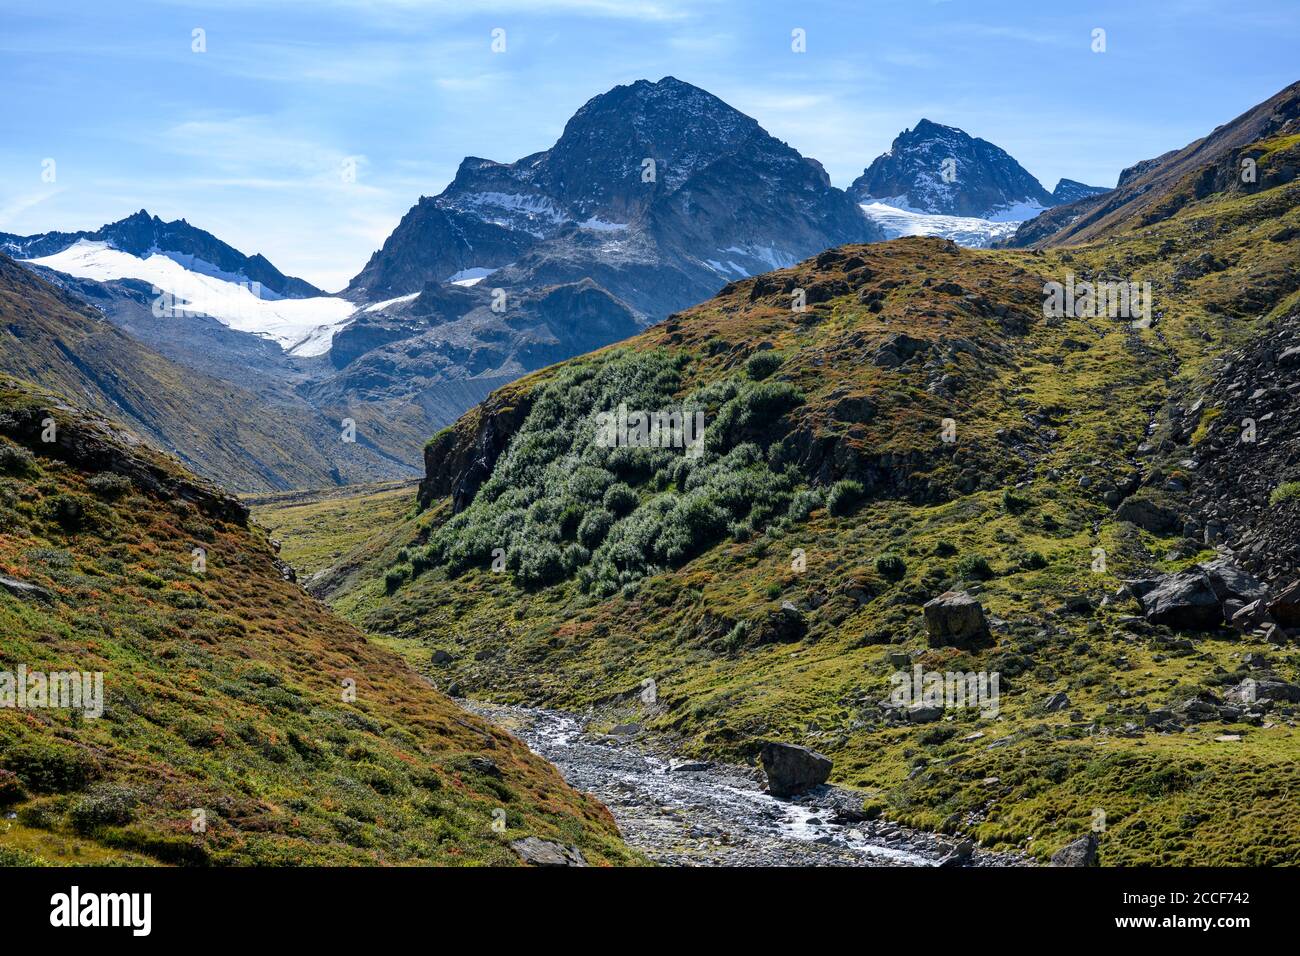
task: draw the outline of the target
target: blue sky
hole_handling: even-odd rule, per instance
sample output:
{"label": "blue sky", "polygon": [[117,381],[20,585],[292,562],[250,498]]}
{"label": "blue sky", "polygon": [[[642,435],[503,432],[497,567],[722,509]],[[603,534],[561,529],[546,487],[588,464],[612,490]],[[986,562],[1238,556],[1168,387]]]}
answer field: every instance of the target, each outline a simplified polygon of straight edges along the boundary
{"label": "blue sky", "polygon": [[[0,2],[0,232],[90,229],[143,207],[168,219],[184,217],[248,253],[261,251],[283,270],[333,290],[345,284],[419,196],[440,193],[466,154],[507,161],[550,146],[577,107],[616,84],[671,75],[704,88],[757,119],[768,131],[825,165],[836,185],[845,186],[901,131],[923,117],[963,128],[1005,148],[1050,189],[1061,176],[1111,186],[1122,167],[1187,143],[1300,78],[1300,10],[1294,0],[1067,2],[1063,0],[864,0],[802,3],[713,0],[282,0],[278,2]],[[791,52],[792,29],[806,30],[807,53]],[[1106,53],[1091,52],[1093,29],[1106,30]],[[494,28],[505,29],[506,52],[491,52]],[[194,29],[205,30],[207,52],[192,52]],[[41,178],[46,159],[55,160],[53,183]],[[356,181],[340,174],[351,159]]]}

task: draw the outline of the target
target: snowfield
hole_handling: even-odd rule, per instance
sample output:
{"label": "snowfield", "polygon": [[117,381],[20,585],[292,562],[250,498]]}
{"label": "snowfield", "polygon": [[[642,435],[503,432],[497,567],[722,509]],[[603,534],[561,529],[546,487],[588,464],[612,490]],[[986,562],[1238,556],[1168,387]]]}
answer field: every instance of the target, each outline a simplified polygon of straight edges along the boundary
{"label": "snowfield", "polygon": [[[864,213],[881,227],[888,239],[904,236],[936,236],[950,239],[960,245],[975,248],[984,248],[1015,233],[1023,220],[995,220],[932,214],[913,211],[878,202],[860,204]],[[1036,212],[1024,218],[1032,218]]]}
{"label": "snowfield", "polygon": [[160,252],[141,258],[116,249],[105,243],[82,239],[57,254],[27,261],[79,278],[101,281],[133,279],[149,283],[163,295],[154,308],[174,309],[178,318],[192,313],[206,315],[228,327],[275,341],[289,354],[305,357],[322,355],[330,350],[334,334],[350,320],[357,308],[352,302],[331,296],[294,299],[278,297],[239,276],[225,274],[211,264],[186,256],[186,265]]}

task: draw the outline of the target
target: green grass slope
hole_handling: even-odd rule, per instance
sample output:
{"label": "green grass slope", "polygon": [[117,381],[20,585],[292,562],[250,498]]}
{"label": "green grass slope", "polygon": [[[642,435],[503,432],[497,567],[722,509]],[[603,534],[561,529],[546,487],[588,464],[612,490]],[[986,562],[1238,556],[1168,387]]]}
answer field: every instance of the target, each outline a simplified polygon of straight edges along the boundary
{"label": "green grass slope", "polygon": [[[507,734],[462,711],[405,665],[283,578],[264,532],[248,524],[245,507],[113,425],[12,379],[0,379],[0,588],[0,672],[102,672],[106,710],[98,718],[70,709],[0,706],[0,863],[265,864],[518,864],[509,842],[529,835],[577,845],[592,864],[636,863],[604,807],[567,787],[556,771]],[[56,423],[52,443],[41,440],[48,419]],[[207,567],[195,567],[195,549],[203,549]],[[193,831],[200,810],[207,829]]]}

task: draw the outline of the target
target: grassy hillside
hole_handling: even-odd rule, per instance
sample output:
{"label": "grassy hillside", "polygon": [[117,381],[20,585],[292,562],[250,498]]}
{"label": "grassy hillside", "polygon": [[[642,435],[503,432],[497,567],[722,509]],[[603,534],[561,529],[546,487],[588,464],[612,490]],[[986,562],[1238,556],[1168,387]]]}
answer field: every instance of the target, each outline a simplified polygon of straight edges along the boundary
{"label": "grassy hillside", "polygon": [[[463,712],[408,668],[284,579],[263,532],[247,524],[245,507],[110,424],[13,380],[0,381],[0,672],[102,671],[106,709],[99,719],[70,709],[0,709],[0,863],[327,864],[517,864],[510,842],[531,835],[577,845],[593,864],[634,862],[604,807],[567,787],[555,770],[504,733]],[[206,815],[206,831],[193,833],[195,810]],[[54,442],[42,441],[48,419],[55,422]],[[207,566],[195,566],[195,549],[201,549]]]}
{"label": "grassy hillside", "polygon": [[[1152,533],[1118,517],[1116,504],[1134,497],[1186,512],[1192,440],[1179,431],[1227,351],[1258,339],[1298,308],[1300,194],[1285,140],[1258,151],[1278,168],[1253,190],[1192,191],[1160,216],[1089,245],[1047,251],[963,250],[939,240],[911,239],[831,251],[792,268],[742,282],[626,343],[540,372],[507,387],[429,443],[423,511],[376,533],[319,580],[335,607],[404,654],[441,686],[496,700],[596,709],[607,722],[637,720],[692,752],[749,760],[763,737],[806,743],[835,758],[834,780],[863,789],[867,805],[899,820],[1045,856],[1089,830],[1096,810],[1104,810],[1103,864],[1300,863],[1300,826],[1289,804],[1300,777],[1294,707],[1283,705],[1257,725],[1213,720],[1159,733],[1145,715],[1238,682],[1262,661],[1279,680],[1300,677],[1296,648],[1226,631],[1183,633],[1142,621],[1123,580],[1178,569],[1215,554],[1175,530]],[[916,663],[937,671],[998,671],[1002,676],[1002,714],[990,721],[969,710],[919,727],[887,719],[880,706],[893,672]],[[629,408],[704,407],[708,417],[707,453],[695,462],[676,452],[595,448],[595,415],[625,400]],[[1116,318],[1042,318],[1044,284],[1070,275],[1152,282],[1154,311],[1149,328]],[[975,592],[990,616],[995,644],[981,651],[927,646],[921,604],[957,586]],[[791,311],[792,290],[805,289],[808,311]],[[656,682],[657,703],[642,703],[644,681]],[[1069,704],[1049,711],[1046,698],[1060,691]],[[491,570],[495,548],[504,549],[505,570]],[[450,663],[430,664],[433,649],[449,652]]]}

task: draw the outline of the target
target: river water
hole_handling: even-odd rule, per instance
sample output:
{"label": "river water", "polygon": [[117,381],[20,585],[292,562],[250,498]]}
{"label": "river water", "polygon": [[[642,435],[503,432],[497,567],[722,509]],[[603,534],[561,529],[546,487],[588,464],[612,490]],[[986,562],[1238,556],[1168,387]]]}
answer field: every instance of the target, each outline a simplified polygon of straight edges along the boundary
{"label": "river water", "polygon": [[[556,765],[570,784],[597,797],[611,810],[629,844],[661,864],[696,866],[936,866],[953,848],[953,840],[907,829],[886,821],[859,820],[862,796],[826,785],[789,802],[766,794],[761,771],[733,765],[688,763],[657,753],[636,739],[587,734],[582,717],[555,711],[461,701],[464,706],[510,731],[539,755]],[[976,851],[966,865],[1004,865],[1013,861],[1004,856]]]}

